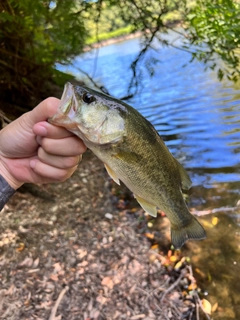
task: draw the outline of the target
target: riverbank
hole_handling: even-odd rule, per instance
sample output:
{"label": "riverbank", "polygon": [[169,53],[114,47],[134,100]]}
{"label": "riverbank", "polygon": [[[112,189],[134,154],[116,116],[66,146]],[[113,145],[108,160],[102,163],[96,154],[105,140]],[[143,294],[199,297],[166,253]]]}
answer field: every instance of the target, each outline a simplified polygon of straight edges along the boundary
{"label": "riverbank", "polygon": [[[25,190],[24,193],[17,192],[1,213],[0,266],[1,275],[0,306],[0,319],[50,319],[84,320],[91,319],[169,319],[173,320],[186,319],[196,319],[200,303],[191,267],[180,253],[169,251],[166,255],[156,246],[151,246],[151,233],[148,229],[149,219],[140,208],[127,209],[121,197],[116,197],[112,182],[107,176],[100,161],[88,151],[72,178],[63,183],[38,187],[38,197]],[[169,239],[165,245],[169,246]]]}
{"label": "riverbank", "polygon": [[[101,47],[113,44],[132,39],[140,37],[144,34],[143,33],[142,31],[131,32],[131,27],[126,27],[128,28],[122,28],[122,32],[121,33],[121,29],[110,32],[107,34],[99,35],[98,39],[94,38],[89,40],[89,45],[85,46],[84,50],[85,52],[89,51],[93,49],[97,49]],[[176,20],[172,19],[169,20],[166,20],[165,24],[165,28],[169,27],[172,31],[173,29],[174,28],[179,28],[182,24],[181,20],[177,19]],[[146,30],[145,33],[149,33],[150,35],[151,31],[150,30]]]}
{"label": "riverbank", "polygon": [[100,47],[109,45],[121,42],[122,41],[128,40],[140,37],[142,34],[143,33],[139,31],[134,33],[126,34],[111,38],[105,40],[101,40],[97,42],[95,42],[90,45],[85,47],[84,50],[85,52],[94,49],[100,48]]}

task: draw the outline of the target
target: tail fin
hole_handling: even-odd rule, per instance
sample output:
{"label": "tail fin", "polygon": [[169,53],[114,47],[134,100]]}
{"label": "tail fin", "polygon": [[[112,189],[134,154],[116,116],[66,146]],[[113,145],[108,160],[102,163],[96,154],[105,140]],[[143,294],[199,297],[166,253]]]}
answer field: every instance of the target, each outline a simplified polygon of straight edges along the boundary
{"label": "tail fin", "polygon": [[171,232],[171,236],[172,244],[174,245],[175,249],[178,249],[182,247],[186,241],[191,239],[196,240],[200,240],[205,238],[206,237],[206,233],[203,227],[202,226],[195,217],[192,217],[192,219],[188,225],[184,227],[180,228],[176,228],[172,227]]}

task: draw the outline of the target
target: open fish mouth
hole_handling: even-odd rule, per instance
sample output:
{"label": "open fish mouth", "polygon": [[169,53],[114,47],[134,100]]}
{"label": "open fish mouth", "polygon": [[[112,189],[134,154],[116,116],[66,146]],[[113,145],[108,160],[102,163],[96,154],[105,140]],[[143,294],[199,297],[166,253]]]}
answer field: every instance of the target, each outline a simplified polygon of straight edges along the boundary
{"label": "open fish mouth", "polygon": [[64,126],[67,129],[72,129],[77,128],[76,122],[72,121],[76,115],[77,108],[77,104],[78,102],[76,98],[73,85],[69,83],[67,83],[64,88],[64,90],[61,98],[59,107],[57,113],[48,119],[48,122],[52,124],[60,126]]}

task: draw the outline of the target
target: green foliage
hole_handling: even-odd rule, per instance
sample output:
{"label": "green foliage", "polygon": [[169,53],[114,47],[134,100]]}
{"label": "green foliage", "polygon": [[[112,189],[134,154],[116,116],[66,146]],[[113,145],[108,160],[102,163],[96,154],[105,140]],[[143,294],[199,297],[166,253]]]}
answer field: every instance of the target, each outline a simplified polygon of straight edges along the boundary
{"label": "green foliage", "polygon": [[0,84],[1,94],[7,94],[7,90],[15,90],[20,93],[37,92],[41,88],[43,81],[52,76],[53,68],[56,62],[68,63],[72,57],[82,52],[87,34],[81,17],[80,10],[81,9],[75,0],[59,0],[53,1],[33,0],[1,0],[0,5]]}
{"label": "green foliage", "polygon": [[[182,46],[178,44],[181,49],[187,50],[192,53],[193,59],[199,59],[212,69],[216,68],[220,79],[226,76],[230,79],[236,81],[240,74],[239,59],[240,35],[240,1],[228,0],[145,0],[100,0],[96,1],[84,0],[0,0],[0,99],[14,101],[14,97],[33,95],[41,96],[42,87],[46,91],[46,84],[49,80],[59,84],[63,83],[67,76],[55,71],[54,67],[56,63],[69,64],[76,55],[83,52],[85,45],[137,31],[142,31],[141,51],[131,65],[133,77],[130,81],[129,88],[134,88],[138,86],[138,81],[141,77],[139,64],[145,65],[150,74],[154,73],[156,61],[150,58],[147,62],[144,57],[155,39],[165,45],[174,45],[161,35],[173,29],[171,21],[182,21],[184,29],[183,38],[185,40]],[[219,56],[224,63],[219,62]],[[178,28],[178,34],[182,33]]]}
{"label": "green foliage", "polygon": [[[217,68],[218,77],[221,79],[226,75],[230,80],[237,81],[240,75],[239,55],[240,43],[240,5],[239,1],[227,0],[197,0],[196,5],[191,8],[188,13],[186,19],[190,42],[196,49],[192,57],[205,62],[209,67],[213,69]],[[217,59],[221,60],[225,63],[223,64],[216,63]]]}
{"label": "green foliage", "polygon": [[120,12],[119,7],[115,5],[108,2],[102,1],[97,2],[92,4],[90,10],[86,11],[86,16],[84,20],[87,31],[88,29],[91,40],[100,41],[104,33],[105,35],[104,39],[106,38],[106,34],[114,32],[118,30],[123,30],[123,33],[126,27],[129,28],[129,23],[126,23],[120,16]]}

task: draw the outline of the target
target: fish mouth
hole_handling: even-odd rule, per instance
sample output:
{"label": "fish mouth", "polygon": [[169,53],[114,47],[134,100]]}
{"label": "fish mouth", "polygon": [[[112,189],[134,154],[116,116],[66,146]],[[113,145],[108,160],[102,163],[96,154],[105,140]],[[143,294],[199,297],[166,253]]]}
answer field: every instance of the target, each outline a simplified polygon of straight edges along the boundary
{"label": "fish mouth", "polygon": [[77,125],[73,122],[72,121],[74,118],[76,114],[77,106],[77,100],[75,95],[74,88],[72,84],[68,82],[68,83],[65,84],[63,93],[61,98],[59,107],[57,113],[48,119],[48,122],[55,125],[59,126],[63,126],[67,129],[70,129],[77,128]]}
{"label": "fish mouth", "polygon": [[63,127],[70,130],[71,129],[77,128],[77,126],[76,124],[71,122],[71,118],[70,118],[63,113],[58,113],[48,119],[48,122],[54,125]]}

